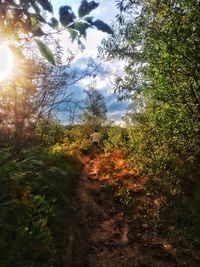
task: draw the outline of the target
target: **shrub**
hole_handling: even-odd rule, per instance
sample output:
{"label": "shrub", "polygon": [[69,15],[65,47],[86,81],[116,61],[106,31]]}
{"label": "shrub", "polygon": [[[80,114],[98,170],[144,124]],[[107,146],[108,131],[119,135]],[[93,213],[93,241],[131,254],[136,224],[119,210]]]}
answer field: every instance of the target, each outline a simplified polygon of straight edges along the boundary
{"label": "shrub", "polygon": [[1,252],[0,259],[0,266],[8,267],[12,266],[21,267],[31,266],[34,264],[37,266],[61,266],[61,250],[60,243],[62,243],[64,225],[73,208],[72,202],[72,198],[77,178],[80,174],[81,166],[78,160],[62,151],[54,153],[40,148],[34,148],[23,152],[21,155],[14,159],[9,159],[0,167],[0,219],[0,248]]}
{"label": "shrub", "polygon": [[112,126],[108,129],[107,134],[107,138],[103,141],[104,147],[105,152],[110,152],[116,149],[121,149],[125,150],[127,149],[128,141],[128,134],[125,129],[118,126]]}

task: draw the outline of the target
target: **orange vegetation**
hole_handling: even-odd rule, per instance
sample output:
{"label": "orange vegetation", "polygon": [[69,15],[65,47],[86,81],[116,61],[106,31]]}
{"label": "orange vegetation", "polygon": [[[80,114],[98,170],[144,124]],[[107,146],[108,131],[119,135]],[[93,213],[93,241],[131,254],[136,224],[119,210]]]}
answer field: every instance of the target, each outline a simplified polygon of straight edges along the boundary
{"label": "orange vegetation", "polygon": [[137,192],[143,190],[144,186],[149,182],[150,178],[147,176],[143,176],[139,175],[139,171],[135,168],[131,166],[130,162],[126,159],[126,157],[125,153],[119,150],[113,152],[100,155],[94,160],[93,169],[94,173],[95,173],[99,180],[103,180],[112,183],[118,183],[132,191]]}

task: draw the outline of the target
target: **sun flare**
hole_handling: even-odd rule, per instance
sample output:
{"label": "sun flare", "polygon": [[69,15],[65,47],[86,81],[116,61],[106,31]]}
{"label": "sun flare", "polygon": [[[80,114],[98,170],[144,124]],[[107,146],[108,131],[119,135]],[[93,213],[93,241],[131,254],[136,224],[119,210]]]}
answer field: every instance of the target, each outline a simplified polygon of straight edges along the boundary
{"label": "sun flare", "polygon": [[12,53],[11,51],[6,45],[0,44],[0,81],[7,79],[12,73],[13,69],[14,62],[14,58]]}

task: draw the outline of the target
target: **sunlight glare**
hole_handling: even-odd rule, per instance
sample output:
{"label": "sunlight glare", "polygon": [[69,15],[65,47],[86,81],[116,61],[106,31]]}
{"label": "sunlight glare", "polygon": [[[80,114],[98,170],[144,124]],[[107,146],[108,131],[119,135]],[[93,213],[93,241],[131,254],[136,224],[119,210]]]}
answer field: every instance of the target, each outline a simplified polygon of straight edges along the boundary
{"label": "sunlight glare", "polygon": [[13,55],[11,51],[6,45],[0,44],[0,81],[2,81],[8,78],[8,76],[10,76],[13,70],[14,60],[14,59]]}

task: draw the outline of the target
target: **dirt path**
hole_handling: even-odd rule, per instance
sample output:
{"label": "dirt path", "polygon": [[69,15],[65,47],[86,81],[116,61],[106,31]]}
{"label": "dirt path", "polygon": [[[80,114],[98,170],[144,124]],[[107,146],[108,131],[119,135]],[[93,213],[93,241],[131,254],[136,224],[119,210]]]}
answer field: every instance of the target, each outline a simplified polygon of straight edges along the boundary
{"label": "dirt path", "polygon": [[172,259],[168,258],[160,249],[154,248],[146,248],[140,241],[140,232],[136,230],[138,229],[137,226],[133,226],[125,216],[122,210],[110,192],[106,191],[101,181],[99,181],[93,169],[93,161],[88,158],[84,158],[85,169],[85,173],[79,184],[77,192],[78,200],[77,206],[79,207],[76,215],[72,218],[72,222],[70,224],[70,230],[66,240],[65,267],[132,267],[136,266],[151,267],[171,267],[176,266]]}

